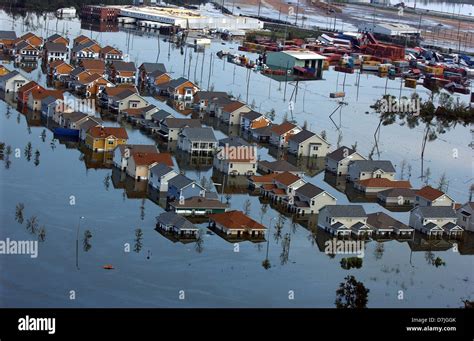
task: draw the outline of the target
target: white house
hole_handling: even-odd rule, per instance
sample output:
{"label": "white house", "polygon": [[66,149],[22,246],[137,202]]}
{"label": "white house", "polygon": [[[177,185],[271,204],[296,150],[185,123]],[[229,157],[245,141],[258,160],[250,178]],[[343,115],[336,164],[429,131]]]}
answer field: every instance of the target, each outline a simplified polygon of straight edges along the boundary
{"label": "white house", "polygon": [[18,71],[14,70],[0,77],[0,90],[4,92],[5,93],[16,93],[20,87],[29,82],[29,80],[21,74]]}
{"label": "white house", "polygon": [[430,186],[426,186],[415,192],[415,205],[424,206],[443,206],[454,207],[455,201],[445,193]]}
{"label": "white house", "polygon": [[222,121],[226,123],[231,126],[234,125],[239,125],[241,121],[241,114],[246,113],[251,111],[251,108],[244,103],[236,100],[228,103],[218,109],[217,117],[220,117]]}
{"label": "white house", "polygon": [[457,223],[458,216],[452,207],[444,206],[418,206],[410,211],[409,225],[415,229],[429,236],[439,237],[445,235],[449,237],[457,237],[462,235],[463,230]]}
{"label": "white house", "polygon": [[184,128],[179,136],[178,144],[178,148],[182,150],[187,152],[192,155],[211,156],[214,154],[218,145],[218,141],[215,136],[213,129],[209,127],[205,127],[193,128],[188,127]]}
{"label": "white house", "polygon": [[310,214],[317,214],[321,208],[327,205],[336,205],[337,199],[333,196],[327,192],[320,188],[310,183],[306,183],[300,187],[295,190],[295,195],[288,200],[288,206],[290,211],[302,216]]}
{"label": "white house", "polygon": [[230,146],[221,148],[214,156],[213,165],[216,169],[223,173],[230,175],[254,175],[257,171],[257,163],[258,159],[257,154],[257,148],[254,146],[247,146]]}
{"label": "white house", "polygon": [[459,227],[460,225],[464,230],[474,232],[474,202],[469,202],[461,206],[457,211],[458,223]]}
{"label": "white house", "polygon": [[354,150],[345,146],[343,146],[328,154],[327,153],[325,168],[326,170],[339,176],[343,175],[347,175],[349,163],[356,160],[366,160],[363,156]]}
{"label": "white house", "polygon": [[154,166],[150,169],[150,175],[148,181],[149,185],[155,189],[160,192],[168,192],[168,182],[173,178],[179,174],[170,167],[161,163]]}
{"label": "white house", "polygon": [[325,157],[328,153],[330,145],[327,141],[320,136],[310,131],[306,130],[302,130],[302,131],[296,134],[291,136],[288,141],[288,153],[296,155],[299,157]]}
{"label": "white house", "polygon": [[359,181],[370,179],[380,178],[387,179],[392,181],[396,180],[395,179],[396,172],[394,167],[390,161],[382,160],[353,160],[348,164],[348,168],[347,179],[354,182]]}
{"label": "white house", "polygon": [[303,130],[293,123],[288,122],[284,122],[284,123],[271,126],[271,130],[270,143],[271,144],[280,148],[284,148],[288,146],[288,142],[291,136],[296,135]]}
{"label": "white house", "polygon": [[318,226],[332,234],[338,236],[349,236],[353,234],[357,236],[371,235],[373,230],[367,224],[367,215],[362,205],[328,205],[319,210],[318,221]]}

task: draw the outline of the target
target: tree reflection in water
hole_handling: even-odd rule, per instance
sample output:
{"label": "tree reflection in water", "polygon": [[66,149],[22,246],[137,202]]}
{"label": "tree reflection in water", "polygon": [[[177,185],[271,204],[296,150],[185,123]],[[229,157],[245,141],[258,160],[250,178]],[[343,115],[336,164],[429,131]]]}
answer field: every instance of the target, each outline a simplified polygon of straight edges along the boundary
{"label": "tree reflection in water", "polygon": [[90,230],[86,230],[84,233],[83,245],[83,249],[86,253],[87,252],[91,249],[92,245],[91,245],[90,241],[92,237],[92,234]]}
{"label": "tree reflection in water", "polygon": [[138,253],[141,251],[143,244],[142,245],[143,237],[143,233],[142,229],[139,228],[135,230],[135,238],[134,249],[133,247],[134,252]]}

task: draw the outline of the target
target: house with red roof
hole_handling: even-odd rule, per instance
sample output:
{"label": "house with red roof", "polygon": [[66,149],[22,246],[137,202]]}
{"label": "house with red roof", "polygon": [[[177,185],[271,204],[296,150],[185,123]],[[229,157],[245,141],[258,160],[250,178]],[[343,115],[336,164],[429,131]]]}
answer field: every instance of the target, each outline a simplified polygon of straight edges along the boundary
{"label": "house with red roof", "polygon": [[242,238],[264,238],[266,230],[266,227],[244,214],[243,212],[234,210],[226,212],[213,214],[209,214],[209,228],[217,231],[227,237]]}
{"label": "house with red roof", "polygon": [[280,124],[276,124],[271,126],[270,144],[282,148],[288,147],[288,143],[291,136],[295,135],[302,131],[302,129],[296,125],[287,121]]}
{"label": "house with red roof", "polygon": [[426,186],[416,191],[415,201],[415,205],[420,206],[447,206],[454,207],[455,201],[449,196],[443,192],[430,186]]}
{"label": "house with red roof", "polygon": [[112,151],[118,146],[127,143],[128,137],[127,131],[122,127],[112,127],[96,126],[91,128],[86,132],[85,144],[88,148],[96,152],[107,152]]}

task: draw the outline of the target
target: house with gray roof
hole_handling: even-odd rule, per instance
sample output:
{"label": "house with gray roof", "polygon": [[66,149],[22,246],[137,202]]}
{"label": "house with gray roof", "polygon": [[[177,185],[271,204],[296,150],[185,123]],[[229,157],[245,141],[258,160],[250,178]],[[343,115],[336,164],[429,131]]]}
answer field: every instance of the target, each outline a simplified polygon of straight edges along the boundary
{"label": "house with gray roof", "polygon": [[156,217],[156,227],[162,230],[167,233],[170,233],[174,235],[179,238],[197,238],[198,233],[199,229],[185,218],[182,216],[173,212],[164,212]]}
{"label": "house with gray roof", "polygon": [[160,93],[165,94],[175,100],[180,100],[189,101],[193,100],[194,94],[200,89],[194,83],[183,77],[178,78],[170,80],[169,82],[157,85],[157,89]]}
{"label": "house with gray roof", "polygon": [[68,54],[68,49],[65,45],[61,43],[57,43],[48,41],[44,45],[43,50],[44,48],[43,56],[44,60],[49,63],[50,62],[58,60],[65,61],[67,60]]}
{"label": "house with gray roof", "polygon": [[0,31],[0,49],[7,49],[12,46],[13,42],[17,39],[17,36],[15,31],[7,31],[4,30]]}
{"label": "house with gray roof", "polygon": [[20,87],[29,82],[29,80],[17,71],[15,70],[14,70],[2,76],[0,76],[0,90],[5,93],[16,93]]}
{"label": "house with gray roof", "polygon": [[[242,131],[250,132],[256,129],[269,127],[271,124],[271,120],[266,117],[260,113],[253,110],[242,114],[240,118],[240,123]],[[270,127],[268,130],[270,136],[271,134]]]}
{"label": "house with gray roof", "polygon": [[101,118],[90,116],[88,116],[87,120],[78,123],[78,127],[80,140],[85,141],[87,134],[88,131],[93,127],[102,126],[103,122]]}
{"label": "house with gray roof", "polygon": [[220,98],[229,99],[229,101],[231,100],[230,96],[225,92],[221,91],[202,91],[202,90],[195,93],[193,100],[194,107],[200,111],[206,110],[206,109],[211,101],[216,100]]}
{"label": "house with gray roof", "polygon": [[375,212],[377,213],[367,214],[367,225],[373,229],[373,234],[378,238],[388,239],[393,235],[397,236],[397,238],[412,238],[414,231],[414,229],[399,221],[390,216],[383,212]]}
{"label": "house with gray roof", "polygon": [[150,176],[148,180],[149,185],[153,188],[160,192],[164,192],[164,193],[168,192],[168,185],[170,180],[174,177],[180,175],[175,170],[163,163],[159,163],[150,169]]}
{"label": "house with gray roof", "polygon": [[152,114],[151,119],[154,123],[159,124],[164,120],[167,118],[173,118],[174,116],[169,112],[165,110],[161,109],[158,110],[158,111]]}
{"label": "house with gray roof", "polygon": [[240,147],[242,146],[249,147],[251,146],[247,141],[242,138],[238,136],[232,136],[222,139],[219,140],[219,146],[224,147]]}
{"label": "house with gray roof", "polygon": [[343,176],[347,175],[348,171],[348,166],[350,162],[357,160],[366,160],[363,156],[353,149],[349,148],[345,146],[341,146],[341,147],[330,153],[326,155],[325,163],[325,167],[326,171],[336,174],[338,176]]}
{"label": "house with gray roof", "polygon": [[197,196],[202,197],[206,197],[206,189],[195,181],[185,176],[185,175],[180,174],[168,180],[168,190],[167,197],[171,200],[182,200]]}
{"label": "house with gray roof", "polygon": [[197,119],[178,118],[172,117],[168,117],[161,121],[160,122],[160,129],[158,133],[162,138],[169,142],[178,141],[179,134],[181,133],[184,128],[189,127],[198,128],[196,127],[201,127],[201,121]]}
{"label": "house with gray roof", "polygon": [[391,161],[383,160],[355,160],[348,163],[348,168],[347,179],[352,182],[376,178],[382,178],[394,181],[396,173],[395,169]]}
{"label": "house with gray roof", "polygon": [[261,173],[265,174],[276,173],[282,173],[287,172],[291,173],[300,177],[304,176],[304,171],[284,160],[268,161],[264,160],[258,162],[258,169]]}
{"label": "house with gray roof", "polygon": [[296,213],[298,215],[302,216],[314,214],[318,214],[321,208],[330,205],[336,205],[337,199],[329,193],[318,187],[310,183],[305,183],[304,185],[296,189],[294,195],[290,196],[286,201],[290,212]]}
{"label": "house with gray roof", "polygon": [[416,194],[415,190],[408,188],[391,188],[381,191],[377,192],[377,198],[379,202],[386,206],[414,206]]}
{"label": "house with gray roof", "polygon": [[302,131],[288,138],[288,153],[295,155],[299,157],[325,157],[328,153],[330,145],[327,141],[317,134],[308,130],[302,130]]}
{"label": "house with gray roof", "polygon": [[146,62],[141,64],[138,70],[138,74],[139,82],[147,86],[155,86],[158,79],[162,78],[167,82],[171,79],[167,73],[166,66],[162,63],[150,63]]}
{"label": "house with gray roof", "polygon": [[175,200],[168,203],[169,210],[181,215],[186,216],[206,216],[209,214],[221,213],[226,212],[228,205],[214,198],[202,197],[198,196],[182,200]]}
{"label": "house with gray roof", "polygon": [[367,215],[362,205],[328,205],[319,210],[318,221],[318,227],[323,229],[336,236],[347,236],[354,235],[357,237],[370,236],[374,230],[367,225]]}
{"label": "house with gray roof", "polygon": [[217,151],[218,141],[215,136],[213,128],[207,127],[185,127],[179,135],[178,142],[178,148],[183,151],[187,152],[192,155],[197,156],[211,156]]}
{"label": "house with gray roof", "polygon": [[464,230],[457,223],[458,217],[455,210],[451,207],[447,206],[417,206],[410,211],[409,225],[418,231],[432,237],[440,237],[445,235],[449,237],[457,237],[461,236]]}
{"label": "house with gray roof", "polygon": [[109,97],[109,109],[120,113],[124,110],[129,109],[136,109],[146,107],[149,105],[149,102],[145,100],[145,98],[141,96],[132,90],[127,89],[112,97]]}

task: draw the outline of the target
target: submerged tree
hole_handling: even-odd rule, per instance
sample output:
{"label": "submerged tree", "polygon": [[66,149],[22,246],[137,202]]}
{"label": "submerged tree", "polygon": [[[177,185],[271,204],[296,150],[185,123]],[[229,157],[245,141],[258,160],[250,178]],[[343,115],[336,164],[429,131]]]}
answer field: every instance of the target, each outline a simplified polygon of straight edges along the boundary
{"label": "submerged tree", "polygon": [[449,183],[447,179],[446,174],[447,173],[443,172],[438,181],[437,188],[439,190],[443,192],[447,192]]}
{"label": "submerged tree", "polygon": [[325,130],[322,130],[320,134],[321,138],[324,138],[322,139],[327,140],[327,134]]}
{"label": "submerged tree", "polygon": [[246,199],[243,205],[243,211],[245,215],[249,215],[251,211],[251,203],[250,199]]}
{"label": "submerged tree", "polygon": [[104,179],[103,181],[105,189],[107,190],[105,191],[108,191],[110,187],[110,182],[111,178],[110,174],[107,174]]}
{"label": "submerged tree", "polygon": [[87,252],[91,249],[92,245],[91,245],[90,241],[92,237],[92,234],[90,230],[86,230],[84,233],[83,244],[83,249],[86,253]]}
{"label": "submerged tree", "polygon": [[138,253],[140,252],[142,248],[143,232],[140,228],[139,228],[135,230],[135,238],[134,249],[133,247],[134,252]]}
{"label": "submerged tree", "polygon": [[198,232],[195,245],[195,249],[197,253],[202,253],[204,249],[204,231],[200,229]]}
{"label": "submerged tree", "polygon": [[19,224],[23,224],[24,219],[23,212],[25,207],[23,203],[18,203],[16,206],[15,219]]}
{"label": "submerged tree", "polygon": [[32,155],[32,146],[31,142],[28,142],[27,146],[25,147],[24,154],[28,162],[29,160],[30,162]]}
{"label": "submerged tree", "polygon": [[380,242],[377,242],[376,246],[374,250],[374,255],[376,260],[380,260],[382,258],[384,251],[384,244]]}
{"label": "submerged tree", "polygon": [[38,220],[36,216],[33,216],[29,218],[26,223],[26,227],[27,231],[28,231],[32,234],[36,234],[36,233],[38,229]]}
{"label": "submerged tree", "polygon": [[340,285],[336,292],[336,299],[335,304],[337,308],[366,308],[368,301],[368,294],[370,290],[365,287],[362,282],[358,282],[354,276],[345,276],[345,282],[340,283]]}
{"label": "submerged tree", "polygon": [[38,232],[38,241],[40,242],[44,242],[46,237],[46,230],[44,225],[42,226],[41,226]]}
{"label": "submerged tree", "polygon": [[40,163],[40,154],[39,150],[36,150],[35,153],[34,165],[37,167]]}
{"label": "submerged tree", "polygon": [[281,265],[285,265],[288,261],[289,257],[290,246],[291,242],[291,237],[290,233],[286,233],[282,241],[282,251],[280,255],[280,259]]}

